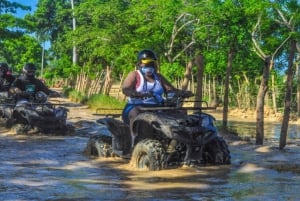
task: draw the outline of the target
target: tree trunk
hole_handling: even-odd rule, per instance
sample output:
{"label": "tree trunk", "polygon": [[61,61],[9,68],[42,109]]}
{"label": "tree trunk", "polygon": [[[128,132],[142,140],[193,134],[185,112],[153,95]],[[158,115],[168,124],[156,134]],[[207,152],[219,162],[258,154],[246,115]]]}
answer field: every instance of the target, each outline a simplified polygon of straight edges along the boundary
{"label": "tree trunk", "polygon": [[289,54],[288,63],[288,68],[286,85],[285,102],[284,111],[283,120],[281,128],[280,139],[279,149],[283,149],[285,147],[286,143],[287,134],[289,121],[290,111],[291,102],[292,86],[294,70],[294,61],[296,49],[296,40],[293,39],[291,42]]}
{"label": "tree trunk", "polygon": [[197,85],[195,101],[195,107],[201,107],[202,95],[203,91],[203,81],[204,63],[204,58],[202,54],[198,54],[195,59],[195,63],[197,67]]}
{"label": "tree trunk", "polygon": [[216,86],[216,80],[214,76],[212,79],[212,100],[210,102],[210,106],[213,107],[217,107],[219,104],[219,100],[217,95]]}
{"label": "tree trunk", "polygon": [[208,100],[209,102],[212,98],[212,94],[211,96],[212,91],[211,88],[212,88],[211,84],[211,80],[212,76],[210,75],[209,74],[208,81],[208,89],[207,87],[208,95]]}
{"label": "tree trunk", "polygon": [[249,91],[250,87],[250,83],[248,78],[246,74],[247,73],[243,73],[244,80],[245,78],[244,85],[247,87],[244,87],[244,91],[243,93],[245,94],[243,100],[243,104],[246,109],[250,109],[251,108],[251,104],[250,89]]}
{"label": "tree trunk", "polygon": [[[202,87],[201,91],[202,89],[202,94],[201,98],[206,96],[207,94],[207,77],[208,75],[207,74],[203,74],[202,86],[201,89]],[[199,76],[197,73],[197,83],[198,81],[198,76]],[[199,72],[199,69],[198,70]]]}
{"label": "tree trunk", "polygon": [[231,73],[232,68],[233,56],[234,56],[233,49],[230,49],[229,53],[228,54],[228,59],[226,72],[225,85],[224,94],[224,98],[223,117],[223,128],[225,128],[227,129],[228,114],[229,100],[229,81]]}
{"label": "tree trunk", "polygon": [[277,111],[276,96],[275,83],[275,79],[273,73],[272,75],[272,94],[273,108],[276,115]]}
{"label": "tree trunk", "polygon": [[[75,32],[76,28],[76,21],[74,7],[74,0],[71,0],[72,16],[72,22],[73,28],[73,32]],[[78,48],[74,45],[75,43],[75,41],[73,41],[73,54],[72,59],[73,65],[76,65],[78,60],[77,49]]]}
{"label": "tree trunk", "polygon": [[185,73],[184,72],[184,77],[181,87],[182,90],[187,90],[188,88],[189,82],[191,79],[192,72],[192,68],[193,64],[192,61],[189,61],[186,66]]}
{"label": "tree trunk", "polygon": [[298,52],[298,56],[296,65],[297,77],[297,115],[299,119],[300,116],[300,68],[299,70],[300,66],[299,64],[300,58],[300,52]]}
{"label": "tree trunk", "polygon": [[261,145],[263,144],[264,136],[264,104],[265,94],[267,93],[268,87],[268,83],[270,71],[270,58],[269,56],[265,58],[265,62],[263,72],[262,78],[259,90],[257,97],[257,101],[256,112],[257,113],[256,118],[256,143],[257,145]]}
{"label": "tree trunk", "polygon": [[106,71],[106,73],[104,85],[104,93],[105,95],[109,95],[110,90],[112,85],[112,79],[111,74],[112,76],[112,70],[110,66],[107,66]]}

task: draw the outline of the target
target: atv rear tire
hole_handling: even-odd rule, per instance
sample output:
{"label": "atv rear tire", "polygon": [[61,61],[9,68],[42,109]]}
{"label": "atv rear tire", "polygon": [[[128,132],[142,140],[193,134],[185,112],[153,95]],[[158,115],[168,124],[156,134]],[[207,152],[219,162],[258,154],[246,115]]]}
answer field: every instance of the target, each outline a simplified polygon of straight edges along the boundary
{"label": "atv rear tire", "polygon": [[156,140],[147,139],[141,140],[143,141],[138,142],[134,148],[131,158],[131,162],[130,162],[133,167],[138,169],[154,171],[163,169],[163,164],[164,154],[165,152],[160,142]]}
{"label": "atv rear tire", "polygon": [[113,156],[112,147],[112,138],[108,136],[100,135],[98,136],[94,136],[90,138],[84,151],[84,153],[91,156],[104,157],[111,157]]}
{"label": "atv rear tire", "polygon": [[218,137],[212,140],[207,144],[205,146],[203,154],[204,163],[207,164],[216,164],[220,165],[225,164],[229,164],[231,163],[230,158],[231,158],[229,148],[228,150],[228,146],[223,138],[218,136]]}

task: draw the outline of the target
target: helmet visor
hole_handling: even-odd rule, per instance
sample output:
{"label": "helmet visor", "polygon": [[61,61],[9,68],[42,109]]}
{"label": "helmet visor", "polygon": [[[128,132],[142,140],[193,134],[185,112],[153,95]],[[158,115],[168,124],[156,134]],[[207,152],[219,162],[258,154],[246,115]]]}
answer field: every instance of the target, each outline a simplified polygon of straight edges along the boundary
{"label": "helmet visor", "polygon": [[155,60],[151,58],[142,58],[141,61],[142,64],[149,64],[156,61],[157,60]]}

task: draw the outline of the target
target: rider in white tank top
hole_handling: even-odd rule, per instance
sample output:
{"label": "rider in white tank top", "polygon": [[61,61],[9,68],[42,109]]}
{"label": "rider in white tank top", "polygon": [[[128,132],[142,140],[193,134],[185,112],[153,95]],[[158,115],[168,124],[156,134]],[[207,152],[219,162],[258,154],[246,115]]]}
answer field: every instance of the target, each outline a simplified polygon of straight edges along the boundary
{"label": "rider in white tank top", "polygon": [[154,72],[154,78],[155,78],[154,82],[147,82],[144,77],[144,76],[140,70],[137,70],[136,72],[138,77],[137,79],[138,81],[136,85],[136,92],[143,94],[151,94],[155,95],[153,97],[143,98],[129,97],[128,99],[128,103],[135,104],[161,104],[163,99],[162,96],[164,91],[159,79],[157,75]]}

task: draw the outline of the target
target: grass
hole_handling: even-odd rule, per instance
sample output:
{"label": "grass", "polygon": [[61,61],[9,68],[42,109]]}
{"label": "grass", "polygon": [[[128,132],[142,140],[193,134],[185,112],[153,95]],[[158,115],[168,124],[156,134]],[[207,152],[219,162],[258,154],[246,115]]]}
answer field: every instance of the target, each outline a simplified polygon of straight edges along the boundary
{"label": "grass", "polygon": [[84,93],[79,92],[73,89],[67,88],[69,89],[63,89],[64,93],[70,100],[78,103],[82,103],[85,104],[88,99],[86,95],[84,95]]}
{"label": "grass", "polygon": [[90,97],[89,98],[85,95],[73,89],[67,88],[65,90],[64,88],[64,93],[70,100],[75,102],[84,104],[88,105],[90,109],[104,108],[109,109],[122,109],[125,107],[126,103],[126,101],[121,101],[113,97],[101,94],[97,94]]}
{"label": "grass", "polygon": [[121,101],[116,99],[116,98],[110,96],[99,94],[98,95],[94,95],[89,98],[86,104],[92,109],[102,108],[109,109],[122,109],[125,107],[126,103],[125,101]]}

